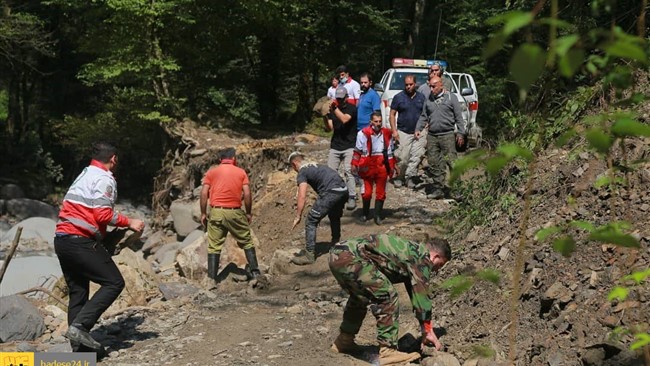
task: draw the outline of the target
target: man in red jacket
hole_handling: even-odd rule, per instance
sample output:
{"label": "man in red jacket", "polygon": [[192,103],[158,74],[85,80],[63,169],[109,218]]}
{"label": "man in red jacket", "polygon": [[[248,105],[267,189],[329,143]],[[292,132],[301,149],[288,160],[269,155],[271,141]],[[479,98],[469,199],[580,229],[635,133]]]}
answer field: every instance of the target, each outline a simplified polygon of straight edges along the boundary
{"label": "man in red jacket", "polygon": [[[113,303],[125,286],[124,280],[118,268],[101,242],[106,233],[107,226],[126,227],[140,233],[144,228],[144,223],[141,219],[129,218],[115,211],[114,206],[117,195],[116,182],[112,174],[118,163],[117,149],[108,143],[98,142],[93,145],[92,158],[91,162],[76,179],[65,195],[55,232],[54,246],[69,290],[68,323],[68,330],[65,335],[71,342],[75,351],[81,350],[80,345],[100,352],[103,346],[88,334],[103,312]],[[89,281],[100,284],[100,289],[89,299]]]}
{"label": "man in red jacket", "polygon": [[364,185],[364,193],[362,194],[363,210],[363,221],[369,220],[370,202],[372,198],[373,186],[376,186],[374,223],[378,225],[382,223],[382,213],[384,202],[386,198],[386,184],[389,177],[395,176],[398,172],[395,159],[393,155],[394,143],[391,130],[387,128],[382,128],[382,119],[381,112],[376,111],[371,114],[370,125],[364,128],[358,132],[352,160],[352,168],[353,174],[357,174],[363,179]]}

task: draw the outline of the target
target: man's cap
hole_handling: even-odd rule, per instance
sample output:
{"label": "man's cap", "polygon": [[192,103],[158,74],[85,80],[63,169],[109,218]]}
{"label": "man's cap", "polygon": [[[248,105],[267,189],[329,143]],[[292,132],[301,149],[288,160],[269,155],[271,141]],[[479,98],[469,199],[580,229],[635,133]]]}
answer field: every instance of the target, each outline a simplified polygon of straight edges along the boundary
{"label": "man's cap", "polygon": [[346,98],[347,96],[347,90],[343,87],[338,87],[335,92],[335,98],[339,99],[340,98]]}
{"label": "man's cap", "polygon": [[291,153],[288,158],[288,163],[290,164],[293,158],[297,156],[304,157],[304,154],[298,151],[295,151]]}
{"label": "man's cap", "polygon": [[436,61],[430,66],[429,70],[430,70],[435,66],[436,66],[442,71],[444,71],[445,68],[443,67],[442,63],[438,62],[440,61]]}

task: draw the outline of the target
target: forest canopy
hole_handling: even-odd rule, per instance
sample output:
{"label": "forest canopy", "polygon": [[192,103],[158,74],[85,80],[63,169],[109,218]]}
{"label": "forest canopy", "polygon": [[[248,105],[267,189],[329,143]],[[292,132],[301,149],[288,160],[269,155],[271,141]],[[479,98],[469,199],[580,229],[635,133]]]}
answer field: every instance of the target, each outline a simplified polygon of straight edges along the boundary
{"label": "forest canopy", "polygon": [[[70,182],[87,161],[86,148],[92,140],[100,138],[118,142],[123,155],[121,177],[127,196],[147,197],[165,152],[179,140],[176,125],[185,118],[209,127],[255,128],[278,133],[301,131],[310,123],[313,103],[324,94],[336,66],[346,64],[354,77],[369,71],[378,81],[393,57],[435,58],[448,60],[452,71],[472,73],[481,99],[478,122],[494,141],[511,136],[513,115],[533,112],[548,113],[578,87],[600,82],[600,68],[613,67],[606,61],[585,73],[563,79],[561,67],[588,68],[588,54],[581,54],[582,59],[549,69],[530,85],[526,102],[521,104],[519,91],[508,66],[517,45],[523,42],[546,44],[549,28],[541,26],[533,32],[522,32],[515,26],[504,35],[498,16],[518,12],[547,17],[552,10],[546,1],[483,1],[449,0],[435,1],[301,1],[117,0],[79,1],[57,0],[3,0],[0,18],[0,160],[3,167],[0,182],[20,182],[32,197],[41,197]],[[557,10],[558,34],[575,34],[587,40],[595,29],[617,30],[646,39],[643,49],[648,54],[648,30],[644,18],[648,1],[591,0],[589,7],[578,1],[564,1]]]}

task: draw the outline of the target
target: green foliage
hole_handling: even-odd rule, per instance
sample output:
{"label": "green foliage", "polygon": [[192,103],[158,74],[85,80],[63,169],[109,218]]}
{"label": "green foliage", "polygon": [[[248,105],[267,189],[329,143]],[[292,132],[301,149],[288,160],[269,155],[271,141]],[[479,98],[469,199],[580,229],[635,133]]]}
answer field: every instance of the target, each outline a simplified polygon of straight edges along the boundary
{"label": "green foliage", "polygon": [[[500,26],[494,31],[484,51],[486,57],[494,56],[512,40],[514,50],[509,61],[509,70],[519,88],[519,99],[524,118],[535,122],[527,144],[506,143],[498,146],[495,153],[482,152],[469,155],[454,166],[451,177],[457,179],[470,169],[481,167],[490,173],[490,177],[498,176],[513,158],[518,158],[520,163],[527,164],[534,161],[538,151],[547,146],[548,137],[560,137],[557,143],[560,147],[577,135],[574,127],[576,114],[581,109],[580,104],[572,103],[560,121],[558,129],[549,129],[547,123],[539,123],[540,118],[526,109],[528,101],[538,85],[540,90],[552,88],[559,84],[552,76],[543,73],[557,67],[560,75],[574,82],[585,78],[580,73],[583,63],[586,72],[601,79],[605,88],[611,88],[622,105],[632,105],[647,98],[635,96],[626,97],[622,91],[632,85],[632,69],[639,66],[647,68],[649,47],[645,38],[628,34],[619,26],[606,30],[588,26],[585,32],[569,32],[572,26],[558,18],[558,0],[551,0],[551,15],[546,18],[532,12],[513,11],[491,18],[487,23]],[[613,244],[618,246],[639,248],[638,240],[626,232],[630,230],[630,225],[622,222],[612,222],[599,226],[586,222],[570,222],[563,225],[544,228],[536,233],[536,239],[541,242],[553,238],[553,248],[567,257],[576,251],[577,241],[571,232],[578,228],[588,232],[584,240]],[[637,121],[632,116],[617,112],[599,115],[584,134],[589,147],[604,157],[610,157],[612,149],[618,141],[626,138],[650,135],[650,127]],[[525,246],[520,244],[515,255],[517,265],[513,271],[513,298],[511,302],[512,326],[510,330],[510,362],[515,361],[518,315],[517,298]],[[632,345],[635,349],[647,346],[650,342],[650,338],[647,333],[639,333],[634,335],[637,341]],[[524,194],[524,212],[522,216],[522,229],[528,225],[531,197]],[[610,293],[610,299],[624,299],[629,295],[626,288],[618,287]],[[617,181],[614,169],[611,164],[607,180],[599,180],[598,185],[612,184]],[[548,36],[548,48],[540,46],[534,34],[542,33]],[[506,121],[511,125],[517,125],[521,119],[517,113],[511,111]],[[531,170],[526,187],[532,187],[534,180],[534,165]],[[462,291],[468,288],[466,280],[455,283]],[[525,41],[519,43],[516,34],[526,32]],[[612,11],[612,2],[607,2],[606,12]],[[543,92],[538,97],[537,103],[543,102]],[[644,273],[634,277],[640,280],[645,278]],[[548,28],[541,32],[536,27]],[[520,241],[525,245],[525,237]],[[591,4],[602,3],[597,0]]]}
{"label": "green foliage", "polygon": [[496,285],[498,285],[500,281],[500,277],[501,277],[500,273],[495,270],[491,269],[484,269],[486,270],[479,271],[476,275],[476,277],[481,279],[492,283]]}
{"label": "green foliage", "polygon": [[537,80],[544,70],[544,65],[546,57],[545,51],[538,45],[525,43],[518,47],[510,61],[509,68],[512,75],[519,86],[523,91],[528,91],[532,84]]}
{"label": "green foliage", "polygon": [[645,281],[649,276],[650,278],[650,268],[647,269],[643,271],[638,271],[631,274],[623,277],[622,279],[625,281],[633,281],[635,285],[640,285],[645,282]]}
{"label": "green foliage", "polygon": [[242,87],[234,89],[225,89],[209,88],[207,96],[214,105],[214,107],[219,113],[227,118],[242,124],[258,124],[260,120],[260,116],[258,110],[257,100],[254,95]]}
{"label": "green foliage", "polygon": [[449,290],[452,297],[456,297],[464,293],[472,287],[474,283],[473,277],[462,275],[458,275],[448,279],[441,284],[442,288]]}
{"label": "green foliage", "polygon": [[607,134],[599,128],[593,128],[586,131],[586,138],[588,142],[590,147],[594,149],[598,152],[602,154],[608,153],[614,141],[611,135]]}
{"label": "green foliage", "polygon": [[[630,296],[631,291],[643,285],[647,278],[650,277],[650,268],[646,268],[646,269],[634,272],[621,278],[622,281],[633,282],[631,286],[616,286],[608,293],[608,300],[621,302],[626,300]],[[619,327],[613,331],[613,335],[617,336],[621,334],[626,334],[633,333],[635,341],[630,346],[631,351],[643,348],[650,345],[650,335],[646,330],[640,331],[635,330],[636,327],[633,326],[630,328]]]}
{"label": "green foliage", "polygon": [[324,122],[321,116],[312,118],[305,128],[305,132],[315,135],[330,139],[332,135],[332,131],[327,130],[324,126]]}
{"label": "green foliage", "polygon": [[2,89],[0,89],[0,120],[5,120],[8,116],[8,94],[6,90]]}
{"label": "green foliage", "polygon": [[495,270],[491,269],[486,269],[471,275],[457,275],[448,279],[441,284],[441,287],[449,291],[452,298],[454,298],[470,290],[478,281],[483,281],[497,285],[500,283],[501,274]]}
{"label": "green foliage", "polygon": [[491,347],[487,345],[474,345],[472,348],[472,353],[474,357],[483,358],[494,358],[496,354],[496,351]]}
{"label": "green foliage", "polygon": [[611,301],[615,300],[619,301],[623,301],[628,297],[629,293],[629,289],[625,287],[623,287],[617,286],[612,289],[608,295],[608,300]]}
{"label": "green foliage", "polygon": [[623,228],[627,228],[627,225],[619,225],[619,223],[609,223],[609,224],[599,227],[592,231],[588,238],[590,240],[617,245],[623,247],[639,248],[640,245],[637,239],[630,235],[622,232]]}
{"label": "green foliage", "polygon": [[153,177],[160,168],[160,163],[164,155],[166,142],[161,125],[169,122],[169,117],[156,113],[149,112],[147,108],[143,110],[133,109],[132,100],[135,96],[131,91],[127,90],[115,91],[110,107],[110,112],[100,112],[91,117],[66,116],[63,121],[59,121],[52,126],[56,137],[65,148],[72,152],[74,166],[85,165],[89,158],[89,149],[92,143],[99,140],[111,142],[118,147],[120,156],[120,168],[117,174],[120,180],[119,191],[137,201],[147,201],[152,190]]}
{"label": "green foliage", "polygon": [[569,257],[576,249],[576,243],[572,236],[564,236],[557,239],[553,241],[553,249],[559,252],[565,257]]}
{"label": "green foliage", "polygon": [[631,227],[627,222],[612,222],[598,227],[593,224],[585,221],[569,221],[563,225],[557,226],[552,226],[538,230],[535,235],[535,239],[539,242],[543,242],[552,237],[556,237],[553,241],[553,248],[567,258],[576,251],[576,239],[568,232],[572,228],[577,228],[586,231],[588,235],[583,240],[593,241],[625,247],[638,248],[640,245],[637,239],[626,233]]}
{"label": "green foliage", "polygon": [[634,335],[636,340],[636,341],[631,344],[630,347],[631,350],[635,350],[643,348],[649,345],[650,345],[650,334],[646,332],[647,333],[638,333]]}

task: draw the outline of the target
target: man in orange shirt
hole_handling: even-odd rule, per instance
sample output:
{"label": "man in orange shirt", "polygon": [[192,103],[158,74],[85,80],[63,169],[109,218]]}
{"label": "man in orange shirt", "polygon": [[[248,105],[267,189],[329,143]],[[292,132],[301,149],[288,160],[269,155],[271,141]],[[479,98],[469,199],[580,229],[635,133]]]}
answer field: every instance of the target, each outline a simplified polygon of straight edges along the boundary
{"label": "man in orange shirt", "polygon": [[[236,166],[236,149],[228,148],[220,153],[221,164],[208,170],[203,179],[203,184],[200,197],[201,213],[201,223],[207,228],[208,236],[208,276],[216,282],[219,266],[220,254],[228,232],[234,237],[238,244],[244,251],[248,262],[250,278],[257,279],[260,275],[255,249],[250,230],[252,201],[248,175],[244,170]],[[241,202],[242,192],[244,200],[245,212],[241,209]],[[206,213],[209,198],[210,208],[209,217]]]}

